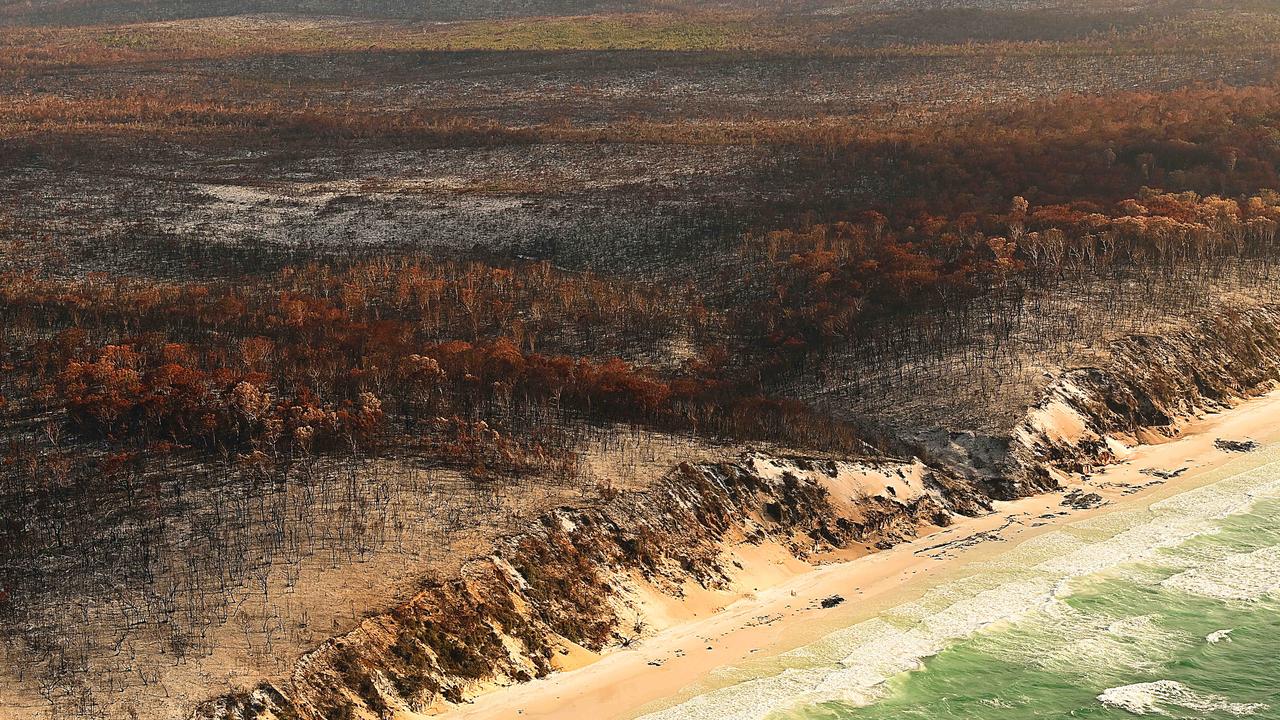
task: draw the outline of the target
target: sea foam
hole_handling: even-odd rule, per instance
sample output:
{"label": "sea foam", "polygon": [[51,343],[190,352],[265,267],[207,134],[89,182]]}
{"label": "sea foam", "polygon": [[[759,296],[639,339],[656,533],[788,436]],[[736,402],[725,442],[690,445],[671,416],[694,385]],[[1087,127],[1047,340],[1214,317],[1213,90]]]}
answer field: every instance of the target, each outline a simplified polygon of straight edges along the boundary
{"label": "sea foam", "polygon": [[1163,582],[1163,586],[1191,594],[1226,601],[1248,601],[1257,600],[1280,589],[1280,547],[1267,547],[1252,552],[1230,555],[1220,562],[1187,570],[1170,577]]}
{"label": "sea foam", "polygon": [[1088,684],[1135,672],[1157,671],[1160,661],[1183,640],[1160,626],[1153,616],[1120,617],[1081,611],[1060,600],[1007,632],[985,635],[974,639],[978,651],[1018,665],[1037,668],[1074,683]]}
{"label": "sea foam", "polygon": [[[1263,497],[1274,497],[1280,489],[1274,450],[1266,466],[1232,475],[1212,484],[1154,503],[1146,510],[1110,513],[1036,537],[989,561],[974,565],[986,571],[934,588],[919,600],[885,611],[881,616],[835,632],[813,644],[779,657],[784,670],[712,690],[664,710],[645,715],[642,720],[762,720],[779,711],[834,701],[855,706],[872,704],[883,696],[887,679],[921,667],[924,660],[996,623],[1015,621],[1032,613],[1053,614],[1066,608],[1057,600],[1071,593],[1071,582],[1131,563],[1153,560],[1161,551],[1217,529],[1215,520],[1247,509]],[[1170,642],[1147,618],[1112,619],[1103,627],[1081,624],[1062,638],[1070,652],[1045,654],[1042,645],[1036,665],[1080,667],[1081,656],[1101,664],[1147,670],[1146,663]],[[1171,681],[1108,689],[1099,699],[1117,707],[1158,712],[1157,701],[1195,710],[1197,704],[1238,714],[1255,712],[1260,706],[1228,703],[1223,699],[1194,693]]]}
{"label": "sea foam", "polygon": [[1234,630],[1230,629],[1220,629],[1208,634],[1205,639],[1209,644],[1216,644],[1225,641],[1231,642],[1230,633]]}
{"label": "sea foam", "polygon": [[1267,705],[1259,703],[1238,703],[1218,695],[1197,692],[1178,682],[1170,680],[1132,684],[1108,689],[1096,697],[1102,704],[1137,715],[1171,715],[1163,706],[1173,706],[1204,713],[1216,712],[1240,716],[1251,715],[1259,711],[1269,709]]}

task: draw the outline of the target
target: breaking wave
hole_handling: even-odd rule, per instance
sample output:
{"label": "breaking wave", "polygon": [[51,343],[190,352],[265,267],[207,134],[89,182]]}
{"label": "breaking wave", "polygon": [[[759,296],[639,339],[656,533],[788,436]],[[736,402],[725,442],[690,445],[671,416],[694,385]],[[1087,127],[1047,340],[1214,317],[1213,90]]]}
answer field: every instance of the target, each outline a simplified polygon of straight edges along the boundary
{"label": "breaking wave", "polygon": [[1186,570],[1165,580],[1163,586],[1192,594],[1224,601],[1253,601],[1280,590],[1280,547],[1267,547],[1252,552],[1230,555],[1218,563]]}
{"label": "breaking wave", "polygon": [[[874,618],[830,634],[816,643],[782,655],[764,677],[730,669],[720,675],[720,682],[736,681],[645,716],[641,720],[762,720],[829,703],[856,707],[872,705],[886,696],[888,680],[922,667],[925,660],[968,638],[996,624],[1031,627],[1028,631],[1051,641],[1019,643],[1004,636],[993,652],[1010,660],[1056,672],[1075,673],[1082,682],[1126,671],[1151,671],[1175,643],[1147,617],[1085,617],[1061,600],[1072,594],[1074,584],[1114,572],[1121,566],[1167,562],[1180,572],[1163,581],[1172,587],[1216,596],[1249,597],[1272,590],[1263,567],[1276,568],[1280,547],[1231,557],[1223,563],[1215,555],[1171,557],[1163,551],[1217,530],[1216,520],[1245,511],[1261,498],[1275,496],[1280,489],[1274,451],[1266,453],[1268,464],[1155,503],[1145,510],[1110,513],[1036,537],[983,564],[980,573],[934,588],[917,601],[900,605]],[[1113,688],[1099,696],[1107,705],[1156,714],[1161,703],[1193,709],[1226,700],[1192,692],[1171,680]],[[1234,708],[1244,715],[1260,708],[1254,704],[1228,704],[1214,709]],[[1230,572],[1246,573],[1233,582]]]}
{"label": "breaking wave", "polygon": [[1247,716],[1269,708],[1263,703],[1237,703],[1218,695],[1197,692],[1178,682],[1170,680],[1133,684],[1107,689],[1096,698],[1105,705],[1126,711],[1135,715],[1170,715],[1165,707],[1172,706],[1203,713],[1218,712],[1238,716]]}
{"label": "breaking wave", "polygon": [[1216,644],[1225,641],[1230,642],[1230,634],[1233,629],[1220,629],[1208,634],[1205,639],[1209,644]]}

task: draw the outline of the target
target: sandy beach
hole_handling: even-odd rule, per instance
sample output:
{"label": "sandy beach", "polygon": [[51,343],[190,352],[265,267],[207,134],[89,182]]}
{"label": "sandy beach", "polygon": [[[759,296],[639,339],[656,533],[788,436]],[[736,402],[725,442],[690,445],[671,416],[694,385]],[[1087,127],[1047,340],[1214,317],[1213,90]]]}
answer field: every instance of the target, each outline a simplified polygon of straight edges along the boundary
{"label": "sandy beach", "polygon": [[734,560],[744,567],[732,590],[713,592],[693,588],[685,601],[654,597],[650,614],[659,630],[626,648],[601,656],[579,649],[564,656],[565,671],[524,685],[493,690],[441,716],[458,720],[494,720],[512,718],[635,718],[716,686],[713,670],[779,654],[919,595],[944,579],[963,572],[964,567],[1066,523],[1117,510],[1139,508],[1207,482],[1208,473],[1240,455],[1214,446],[1217,439],[1280,443],[1280,391],[1186,423],[1177,439],[1133,447],[1116,463],[1088,477],[1064,480],[1067,494],[1075,488],[1104,497],[1104,505],[1078,510],[1064,503],[1064,494],[1052,493],[997,505],[995,513],[976,518],[959,518],[951,527],[931,529],[916,540],[859,558],[812,565],[793,559],[778,547],[741,545],[734,550]]}

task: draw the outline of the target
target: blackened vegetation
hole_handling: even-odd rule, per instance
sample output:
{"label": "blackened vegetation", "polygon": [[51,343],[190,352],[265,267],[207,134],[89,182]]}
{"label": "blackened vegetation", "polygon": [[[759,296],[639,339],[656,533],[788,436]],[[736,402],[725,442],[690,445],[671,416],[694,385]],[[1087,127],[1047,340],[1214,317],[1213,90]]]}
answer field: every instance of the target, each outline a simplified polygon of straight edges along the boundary
{"label": "blackened vegetation", "polygon": [[[1204,151],[1136,154],[1126,166],[1104,146],[1082,171],[1110,172],[1093,192],[1122,195],[1041,206],[1017,195],[977,212],[941,215],[866,210],[829,223],[749,234],[707,283],[654,283],[642,277],[571,272],[542,261],[439,257],[418,251],[307,262],[273,256],[273,270],[245,275],[226,267],[184,281],[131,271],[77,275],[52,256],[28,253],[21,222],[9,229],[0,293],[3,410],[7,425],[3,614],[16,650],[44,679],[37,690],[51,706],[88,717],[111,712],[83,684],[89,672],[148,694],[169,660],[198,662],[227,646],[225,627],[239,622],[244,653],[268,663],[284,647],[313,647],[326,633],[285,623],[273,607],[320,557],[339,567],[394,549],[406,569],[423,556],[409,547],[425,537],[455,539],[469,528],[518,529],[530,517],[504,504],[515,495],[592,504],[611,492],[582,480],[583,454],[616,426],[726,442],[759,441],[849,455],[882,448],[928,455],[889,434],[831,416],[834,400],[809,398],[812,389],[835,387],[868,408],[884,400],[884,382],[909,390],[942,370],[956,398],[969,369],[1019,370],[1026,360],[1007,339],[1031,330],[1047,355],[1090,336],[1090,323],[1126,311],[1116,297],[1160,313],[1205,304],[1224,288],[1269,294],[1280,200],[1263,185],[1273,180],[1274,148],[1238,131],[1272,123],[1269,93],[1204,92],[1166,99],[1197,119],[1186,133],[1209,133]],[[545,628],[589,647],[602,647],[617,627],[601,603],[603,581],[584,586],[600,558],[576,553],[580,565],[560,566],[556,552],[532,549],[518,570],[549,614],[539,625],[510,627],[536,658]],[[1142,394],[1100,393],[1125,426],[1164,425],[1180,410],[1174,400],[1193,390],[1225,397],[1222,376],[1206,371],[1177,384],[1153,370]],[[413,672],[407,660],[392,677],[350,676],[365,695],[383,683],[456,699],[463,690],[442,680],[482,671],[461,642],[436,675]],[[1053,484],[1010,482],[997,464],[975,484],[957,475],[934,480],[956,507],[979,508],[970,490],[1004,498]],[[652,570],[666,563],[661,535],[639,526],[611,550]],[[1040,303],[1089,282],[1109,289],[1096,310],[1064,315],[1037,310]],[[797,486],[791,506],[774,499],[758,508],[769,522],[787,526],[820,514]],[[803,530],[811,542],[836,546],[861,532],[850,520],[832,516]],[[1005,176],[958,149],[974,138],[964,133],[948,151],[962,183],[977,175],[997,184]],[[1142,189],[1153,177],[1179,188],[1214,184],[1252,189],[1235,197]],[[1269,351],[1225,334],[1216,340],[1251,362]],[[1115,121],[1140,138],[1156,121],[1117,109]],[[714,547],[684,561],[690,577],[704,582]],[[1238,384],[1251,387],[1267,375],[1244,362]],[[238,619],[231,609],[247,597],[265,609]],[[509,678],[546,671],[536,663],[509,668]],[[89,617],[70,598],[102,598]],[[921,507],[919,517],[942,524],[946,511]],[[945,212],[955,201],[925,195],[922,201]],[[1071,99],[1065,106],[1107,112],[1107,106]],[[165,257],[180,256],[195,245],[163,245]],[[1159,350],[1157,340],[1134,339],[1134,350]],[[1172,364],[1193,347],[1161,349]],[[936,163],[936,145],[920,151],[922,163]],[[1065,157],[1066,143],[1045,147]]]}
{"label": "blackened vegetation", "polygon": [[1035,437],[1030,446],[1045,462],[1071,472],[1089,472],[1093,466],[1115,460],[1106,436],[1137,438],[1146,430],[1176,435],[1181,420],[1201,413],[1227,409],[1240,400],[1271,389],[1280,379],[1280,320],[1275,306],[1225,312],[1221,316],[1200,322],[1194,330],[1160,337],[1134,336],[1115,344],[1114,359],[1104,367],[1079,369],[1064,374],[1050,386],[1039,406],[1060,405],[1084,419],[1084,435],[1077,439],[1043,437],[1026,422],[1021,428],[1025,437]]}
{"label": "blackened vegetation", "polygon": [[[637,573],[665,593],[725,583],[724,540],[777,541],[802,558],[854,544],[887,547],[930,525],[1056,485],[1044,463],[1079,472],[1110,459],[1103,435],[1161,428],[1254,391],[1276,378],[1277,321],[1270,311],[1220,312],[1220,304],[1274,300],[1280,204],[1274,7],[1258,2],[1242,15],[1172,3],[1094,12],[933,11],[815,14],[824,3],[787,3],[787,12],[662,2],[660,13],[442,27],[258,18],[191,26],[7,28],[0,46],[0,606],[0,694],[15,688],[14,713],[65,718],[177,717],[220,690],[294,676],[208,705],[214,717],[349,718],[463,699],[479,680],[520,681],[552,672],[561,640],[600,650],[633,640],[624,577]],[[919,456],[927,467],[922,495],[833,498],[811,473],[834,477],[837,457]],[[69,22],[286,7],[73,1],[0,7],[0,23],[54,17]],[[1074,445],[1008,433],[1052,376],[1080,365],[1053,387],[1093,434]],[[809,455],[775,480],[746,461],[688,463],[659,481],[622,482],[628,469],[746,445]],[[376,14],[463,13],[463,1],[406,9],[387,1]],[[562,12],[566,2],[505,3],[508,12]],[[975,82],[926,86],[954,69]],[[1182,335],[1205,312],[1222,317]],[[991,43],[962,44],[965,27]]]}
{"label": "blackened vegetation", "polygon": [[[429,676],[372,700],[369,709],[391,703],[416,708],[432,699],[432,687],[451,702],[464,697],[477,678],[517,683],[549,671],[554,644],[568,640],[593,650],[625,644],[627,590],[632,572],[640,572],[645,582],[678,596],[689,586],[718,587],[733,575],[722,559],[725,539],[743,535],[751,542],[777,541],[801,558],[854,544],[887,547],[913,536],[923,523],[945,524],[952,514],[990,511],[989,496],[943,471],[928,471],[926,494],[907,504],[888,494],[862,500],[850,518],[820,480],[840,473],[829,460],[787,458],[790,468],[774,480],[765,479],[755,457],[739,463],[682,466],[647,492],[619,496],[593,510],[560,509],[543,517],[539,528],[500,544],[494,556],[470,564],[459,581],[432,588],[388,616],[368,620],[359,630],[305,657],[285,694],[307,707],[326,708],[334,696],[333,677],[346,667],[345,646],[363,647],[362,667],[399,678],[427,666]],[[1100,370],[1065,374],[1046,393],[1044,404],[1066,402],[1088,432],[1072,442],[1029,421],[1015,436],[1005,478],[1021,484],[1023,494],[1043,487],[1045,469],[1084,471],[1113,459],[1101,433],[1176,432],[1177,422],[1273,387],[1280,375],[1276,360],[1280,317],[1275,309],[1258,309],[1153,342],[1136,338],[1116,348],[1114,360]],[[1105,502],[1098,494],[1075,490],[1065,495],[1062,504],[1077,509],[1094,509]],[[1167,352],[1188,352],[1185,369],[1168,376]],[[837,595],[819,602],[825,609],[845,600]],[[278,688],[264,684],[259,693],[280,695]],[[1193,392],[1182,384],[1200,382],[1204,392]],[[465,648],[488,648],[482,659]],[[518,640],[514,653],[502,637]],[[1142,405],[1161,410],[1134,413]]]}
{"label": "blackened vegetation", "polygon": [[[421,710],[439,697],[458,703],[481,679],[520,682],[552,672],[556,648],[566,640],[597,652],[626,643],[628,628],[643,620],[627,602],[636,570],[647,583],[677,596],[691,586],[713,588],[727,585],[734,571],[723,559],[724,542],[743,533],[753,542],[779,542],[800,557],[864,542],[899,542],[914,535],[917,525],[957,510],[946,498],[931,493],[910,504],[886,503],[883,509],[845,518],[826,490],[811,477],[786,473],[780,481],[767,480],[744,463],[714,465],[683,465],[648,491],[623,495],[594,510],[559,509],[543,517],[538,528],[499,544],[493,555],[465,566],[460,580],[433,586],[391,613],[367,620],[356,631],[325,645],[299,662],[284,694],[291,703],[328,717],[341,717],[353,706],[379,713],[389,705]],[[258,694],[270,708],[282,690],[264,684]],[[811,463],[807,458],[785,460],[798,469]],[[971,491],[968,502],[983,502]]]}

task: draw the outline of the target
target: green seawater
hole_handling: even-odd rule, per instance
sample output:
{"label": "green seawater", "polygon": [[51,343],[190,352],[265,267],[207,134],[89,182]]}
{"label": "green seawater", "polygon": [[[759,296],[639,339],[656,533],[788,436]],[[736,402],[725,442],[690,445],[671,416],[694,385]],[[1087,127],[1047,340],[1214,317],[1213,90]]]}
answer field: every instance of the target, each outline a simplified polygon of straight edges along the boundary
{"label": "green seawater", "polygon": [[1156,502],[1148,509],[1112,512],[1030,540],[906,602],[766,663],[721,673],[718,686],[644,717],[648,720],[855,720],[1168,717],[1280,719],[1280,452],[1272,448],[1228,466],[1208,485]]}

